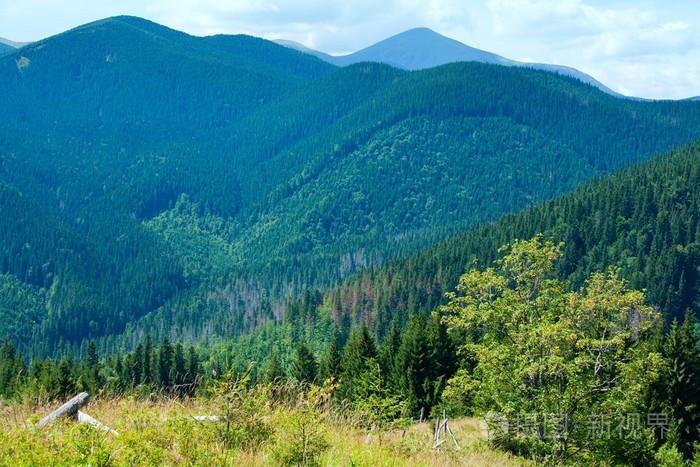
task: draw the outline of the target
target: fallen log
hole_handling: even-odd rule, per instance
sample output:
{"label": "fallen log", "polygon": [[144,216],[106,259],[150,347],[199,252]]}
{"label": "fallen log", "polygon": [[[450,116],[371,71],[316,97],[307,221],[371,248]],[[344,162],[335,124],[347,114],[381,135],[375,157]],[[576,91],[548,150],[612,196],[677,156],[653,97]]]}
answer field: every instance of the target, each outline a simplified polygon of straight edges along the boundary
{"label": "fallen log", "polygon": [[81,411],[78,411],[77,416],[77,421],[80,423],[84,423],[89,425],[95,428],[112,434],[113,435],[118,436],[117,432],[111,428],[103,424],[94,418],[87,414]]}
{"label": "fallen log", "polygon": [[56,410],[39,421],[36,426],[38,428],[43,428],[54,422],[61,417],[68,417],[75,418],[80,410],[89,400],[89,396],[87,392],[82,392],[71,399]]}
{"label": "fallen log", "polygon": [[201,415],[199,416],[193,416],[192,418],[197,421],[209,421],[213,422],[226,421],[227,417],[213,416]]}

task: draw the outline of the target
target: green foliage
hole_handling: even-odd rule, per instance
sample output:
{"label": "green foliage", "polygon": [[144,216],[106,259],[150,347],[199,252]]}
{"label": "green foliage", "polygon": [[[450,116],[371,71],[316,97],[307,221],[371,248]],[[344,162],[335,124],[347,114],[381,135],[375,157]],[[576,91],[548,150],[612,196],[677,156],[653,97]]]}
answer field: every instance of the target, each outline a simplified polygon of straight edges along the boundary
{"label": "green foliage", "polygon": [[314,355],[305,340],[301,340],[298,345],[291,365],[290,372],[291,376],[301,383],[312,383],[316,380],[318,369],[318,365]]}
{"label": "green foliage", "polygon": [[361,273],[324,294],[323,305],[339,316],[338,320],[353,323],[366,321],[381,335],[395,318],[402,325],[411,314],[418,313],[426,315],[444,302],[444,293],[454,288],[464,269],[475,261],[479,264],[488,264],[497,258],[500,246],[520,238],[530,238],[540,232],[547,238],[565,243],[563,255],[555,265],[557,274],[578,288],[594,272],[605,270],[611,264],[620,267],[622,274],[632,287],[646,290],[649,303],[659,307],[669,324],[675,316],[680,320],[688,307],[697,314],[700,306],[699,270],[700,266],[700,193],[695,187],[700,186],[700,144],[695,144],[589,184],[568,195],[468,231],[411,256]]}
{"label": "green foliage", "polygon": [[[659,318],[658,313],[644,303],[644,293],[629,289],[615,268],[591,275],[579,292],[567,292],[565,283],[554,276],[554,263],[562,254],[562,246],[536,237],[530,241],[515,241],[494,266],[483,270],[473,269],[460,278],[456,291],[448,294],[449,303],[441,309],[449,327],[474,335],[474,341],[465,343],[478,359],[473,374],[479,383],[474,402],[481,412],[494,411],[501,417],[492,427],[498,434],[498,443],[537,459],[586,459],[590,456],[615,462],[636,462],[650,456],[649,436],[652,430],[642,427],[636,438],[620,431],[599,437],[590,437],[590,417],[611,413],[616,417],[645,413],[647,396],[664,372],[665,360],[655,351],[651,337],[654,324]],[[503,419],[512,429],[502,429]]]}
{"label": "green foliage", "polygon": [[[569,191],[586,180],[688,142],[700,135],[700,110],[693,102],[641,102],[613,98],[577,81],[550,73],[464,62],[408,74],[380,64],[360,64],[340,69],[285,47],[246,36],[193,37],[137,18],[117,17],[86,25],[0,57],[0,110],[11,117],[0,122],[0,206],[2,211],[0,273],[12,287],[0,287],[0,310],[21,310],[0,322],[0,335],[8,334],[23,352],[36,356],[70,354],[76,359],[92,339],[104,355],[133,349],[148,332],[157,341],[177,335],[191,341],[236,337],[267,321],[283,319],[283,303],[307,289],[332,285],[357,271],[409,253],[472,226]],[[340,300],[344,311],[351,303],[354,322],[367,321],[375,333],[382,336],[395,316],[402,326],[408,315],[430,302],[429,312],[443,291],[429,287],[427,300],[414,290],[398,300]],[[644,275],[659,279],[669,267],[686,272],[658,288],[685,309],[694,291],[693,249],[667,254],[663,268],[639,266]],[[658,226],[674,236],[681,231],[671,215]],[[328,308],[333,319],[341,315],[333,300]],[[626,230],[628,219],[605,234]],[[435,280],[454,282],[463,265],[458,272]],[[362,290],[362,294],[379,294],[377,287]],[[637,245],[625,245],[631,255],[636,255]],[[666,234],[655,242],[667,245]],[[444,276],[435,269],[427,277]]]}
{"label": "green foliage", "polygon": [[286,423],[279,431],[279,436],[272,452],[274,458],[280,465],[316,466],[321,464],[321,456],[329,446],[326,433],[328,427],[323,424],[323,414],[318,405],[323,403],[324,395],[324,388],[312,387],[311,391],[303,393],[297,407],[293,409],[286,419]]}
{"label": "green foliage", "polygon": [[341,397],[353,401],[363,398],[364,393],[358,392],[360,387],[358,380],[368,369],[376,363],[377,352],[375,344],[366,325],[361,326],[353,329],[343,350],[342,361],[342,368],[340,392]]}
{"label": "green foliage", "polygon": [[662,353],[669,363],[669,368],[662,385],[662,408],[671,414],[673,422],[671,427],[672,431],[667,437],[673,440],[680,453],[687,459],[692,458],[694,445],[700,440],[698,429],[700,422],[700,341],[696,333],[696,321],[692,312],[688,311],[682,325],[674,320],[666,337]]}
{"label": "green foliage", "polygon": [[668,443],[662,445],[655,455],[654,458],[655,463],[660,467],[683,467],[687,464],[684,461],[682,453],[672,444]]}
{"label": "green foliage", "polygon": [[446,411],[453,416],[457,416],[472,415],[475,408],[475,398],[479,385],[479,381],[473,376],[471,371],[461,367],[447,382],[441,396],[441,402]]}
{"label": "green foliage", "polygon": [[370,357],[365,362],[361,371],[353,380],[352,390],[348,400],[353,401],[352,409],[363,427],[374,429],[381,429],[397,421],[403,414],[407,413],[408,407],[405,401],[399,396],[391,394],[386,384],[379,365],[375,358]]}
{"label": "green foliage", "polygon": [[227,373],[221,378],[213,382],[208,390],[212,396],[212,406],[219,417],[223,419],[221,423],[216,425],[218,438],[223,442],[227,449],[259,449],[269,441],[274,431],[262,413],[267,400],[266,394],[263,387],[250,388],[248,385],[250,381],[250,373],[247,372],[241,376],[235,376],[231,373]]}
{"label": "green foliage", "polygon": [[339,333],[335,332],[331,341],[321,359],[319,370],[319,376],[321,381],[336,380],[340,377],[342,367],[341,366],[341,357],[342,359],[339,337]]}

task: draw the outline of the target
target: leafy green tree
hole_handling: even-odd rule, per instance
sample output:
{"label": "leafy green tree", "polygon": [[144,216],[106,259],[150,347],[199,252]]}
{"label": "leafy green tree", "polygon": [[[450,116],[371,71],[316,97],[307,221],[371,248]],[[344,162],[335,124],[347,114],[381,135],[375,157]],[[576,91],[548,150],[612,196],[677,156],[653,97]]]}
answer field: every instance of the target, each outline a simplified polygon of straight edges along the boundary
{"label": "leafy green tree", "polygon": [[[645,303],[644,293],[630,289],[614,267],[603,273],[593,273],[579,292],[566,292],[566,283],[554,277],[554,263],[561,255],[561,247],[538,236],[531,240],[514,242],[495,266],[483,270],[472,269],[460,278],[456,291],[448,294],[449,303],[441,309],[446,323],[454,329],[480,334],[475,342],[466,344],[478,359],[474,374],[480,383],[475,402],[483,413],[494,412],[500,421],[491,427],[498,433],[496,439],[501,445],[538,459],[566,460],[605,459],[609,462],[652,462],[653,432],[642,426],[636,437],[619,430],[597,437],[591,437],[591,417],[601,415],[623,417],[627,414],[646,414],[645,399],[653,384],[661,378],[665,365],[663,357],[653,349],[651,337],[653,327],[661,316]],[[499,429],[501,418],[508,423],[508,429]]]}

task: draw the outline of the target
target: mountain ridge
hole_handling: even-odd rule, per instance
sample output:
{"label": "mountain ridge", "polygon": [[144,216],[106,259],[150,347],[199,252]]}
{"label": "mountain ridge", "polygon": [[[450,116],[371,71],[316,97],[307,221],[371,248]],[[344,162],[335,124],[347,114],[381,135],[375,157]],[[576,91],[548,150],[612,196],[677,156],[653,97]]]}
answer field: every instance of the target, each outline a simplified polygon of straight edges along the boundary
{"label": "mountain ridge", "polygon": [[461,61],[471,61],[508,66],[523,67],[552,72],[573,77],[587,84],[594,86],[607,93],[619,97],[627,97],[611,89],[591,76],[572,67],[550,64],[522,62],[506,58],[496,54],[472,47],[424,27],[418,27],[399,33],[353,53],[336,56],[320,52],[293,41],[279,40],[275,42],[315,56],[339,66],[346,66],[350,64],[367,61],[374,61],[409,70],[419,70]]}
{"label": "mountain ridge", "polygon": [[[137,18],[120,17],[92,23],[28,46],[0,60],[0,111],[14,118],[0,120],[0,180],[8,186],[0,236],[0,274],[11,293],[0,292],[0,308],[21,309],[19,322],[0,322],[0,335],[8,332],[36,355],[74,353],[90,339],[108,339],[112,350],[129,344],[146,329],[202,340],[215,336],[231,337],[284,314],[284,299],[311,287],[325,288],[360,270],[411,253],[462,230],[570,191],[585,181],[700,137],[700,108],[689,102],[639,102],[615,98],[572,78],[537,70],[472,62],[455,63],[413,72],[368,62],[339,67],[280,45],[248,36],[195,37]],[[26,306],[17,305],[16,296],[28,295]],[[25,313],[32,326],[20,324]]]}

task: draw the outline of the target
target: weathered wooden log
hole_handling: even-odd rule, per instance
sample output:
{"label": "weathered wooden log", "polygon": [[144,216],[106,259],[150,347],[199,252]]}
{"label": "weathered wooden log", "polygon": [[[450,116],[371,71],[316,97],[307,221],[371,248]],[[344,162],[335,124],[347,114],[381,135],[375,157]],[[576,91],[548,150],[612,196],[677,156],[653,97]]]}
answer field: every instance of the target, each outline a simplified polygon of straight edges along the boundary
{"label": "weathered wooden log", "polygon": [[110,427],[104,425],[100,422],[89,415],[81,411],[77,411],[77,421],[80,423],[84,423],[89,425],[95,428],[103,431],[108,432],[118,437],[118,433]]}
{"label": "weathered wooden log", "polygon": [[209,421],[213,422],[226,421],[226,417],[215,416],[209,415],[201,415],[197,416],[193,416],[192,418],[197,421]]}
{"label": "weathered wooden log", "polygon": [[52,423],[61,417],[76,417],[79,411],[89,400],[89,396],[87,392],[82,392],[71,399],[56,410],[39,421],[36,426],[38,428],[43,428]]}
{"label": "weathered wooden log", "polygon": [[460,450],[461,448],[457,441],[455,436],[448,424],[446,427],[454,443],[457,450]]}

